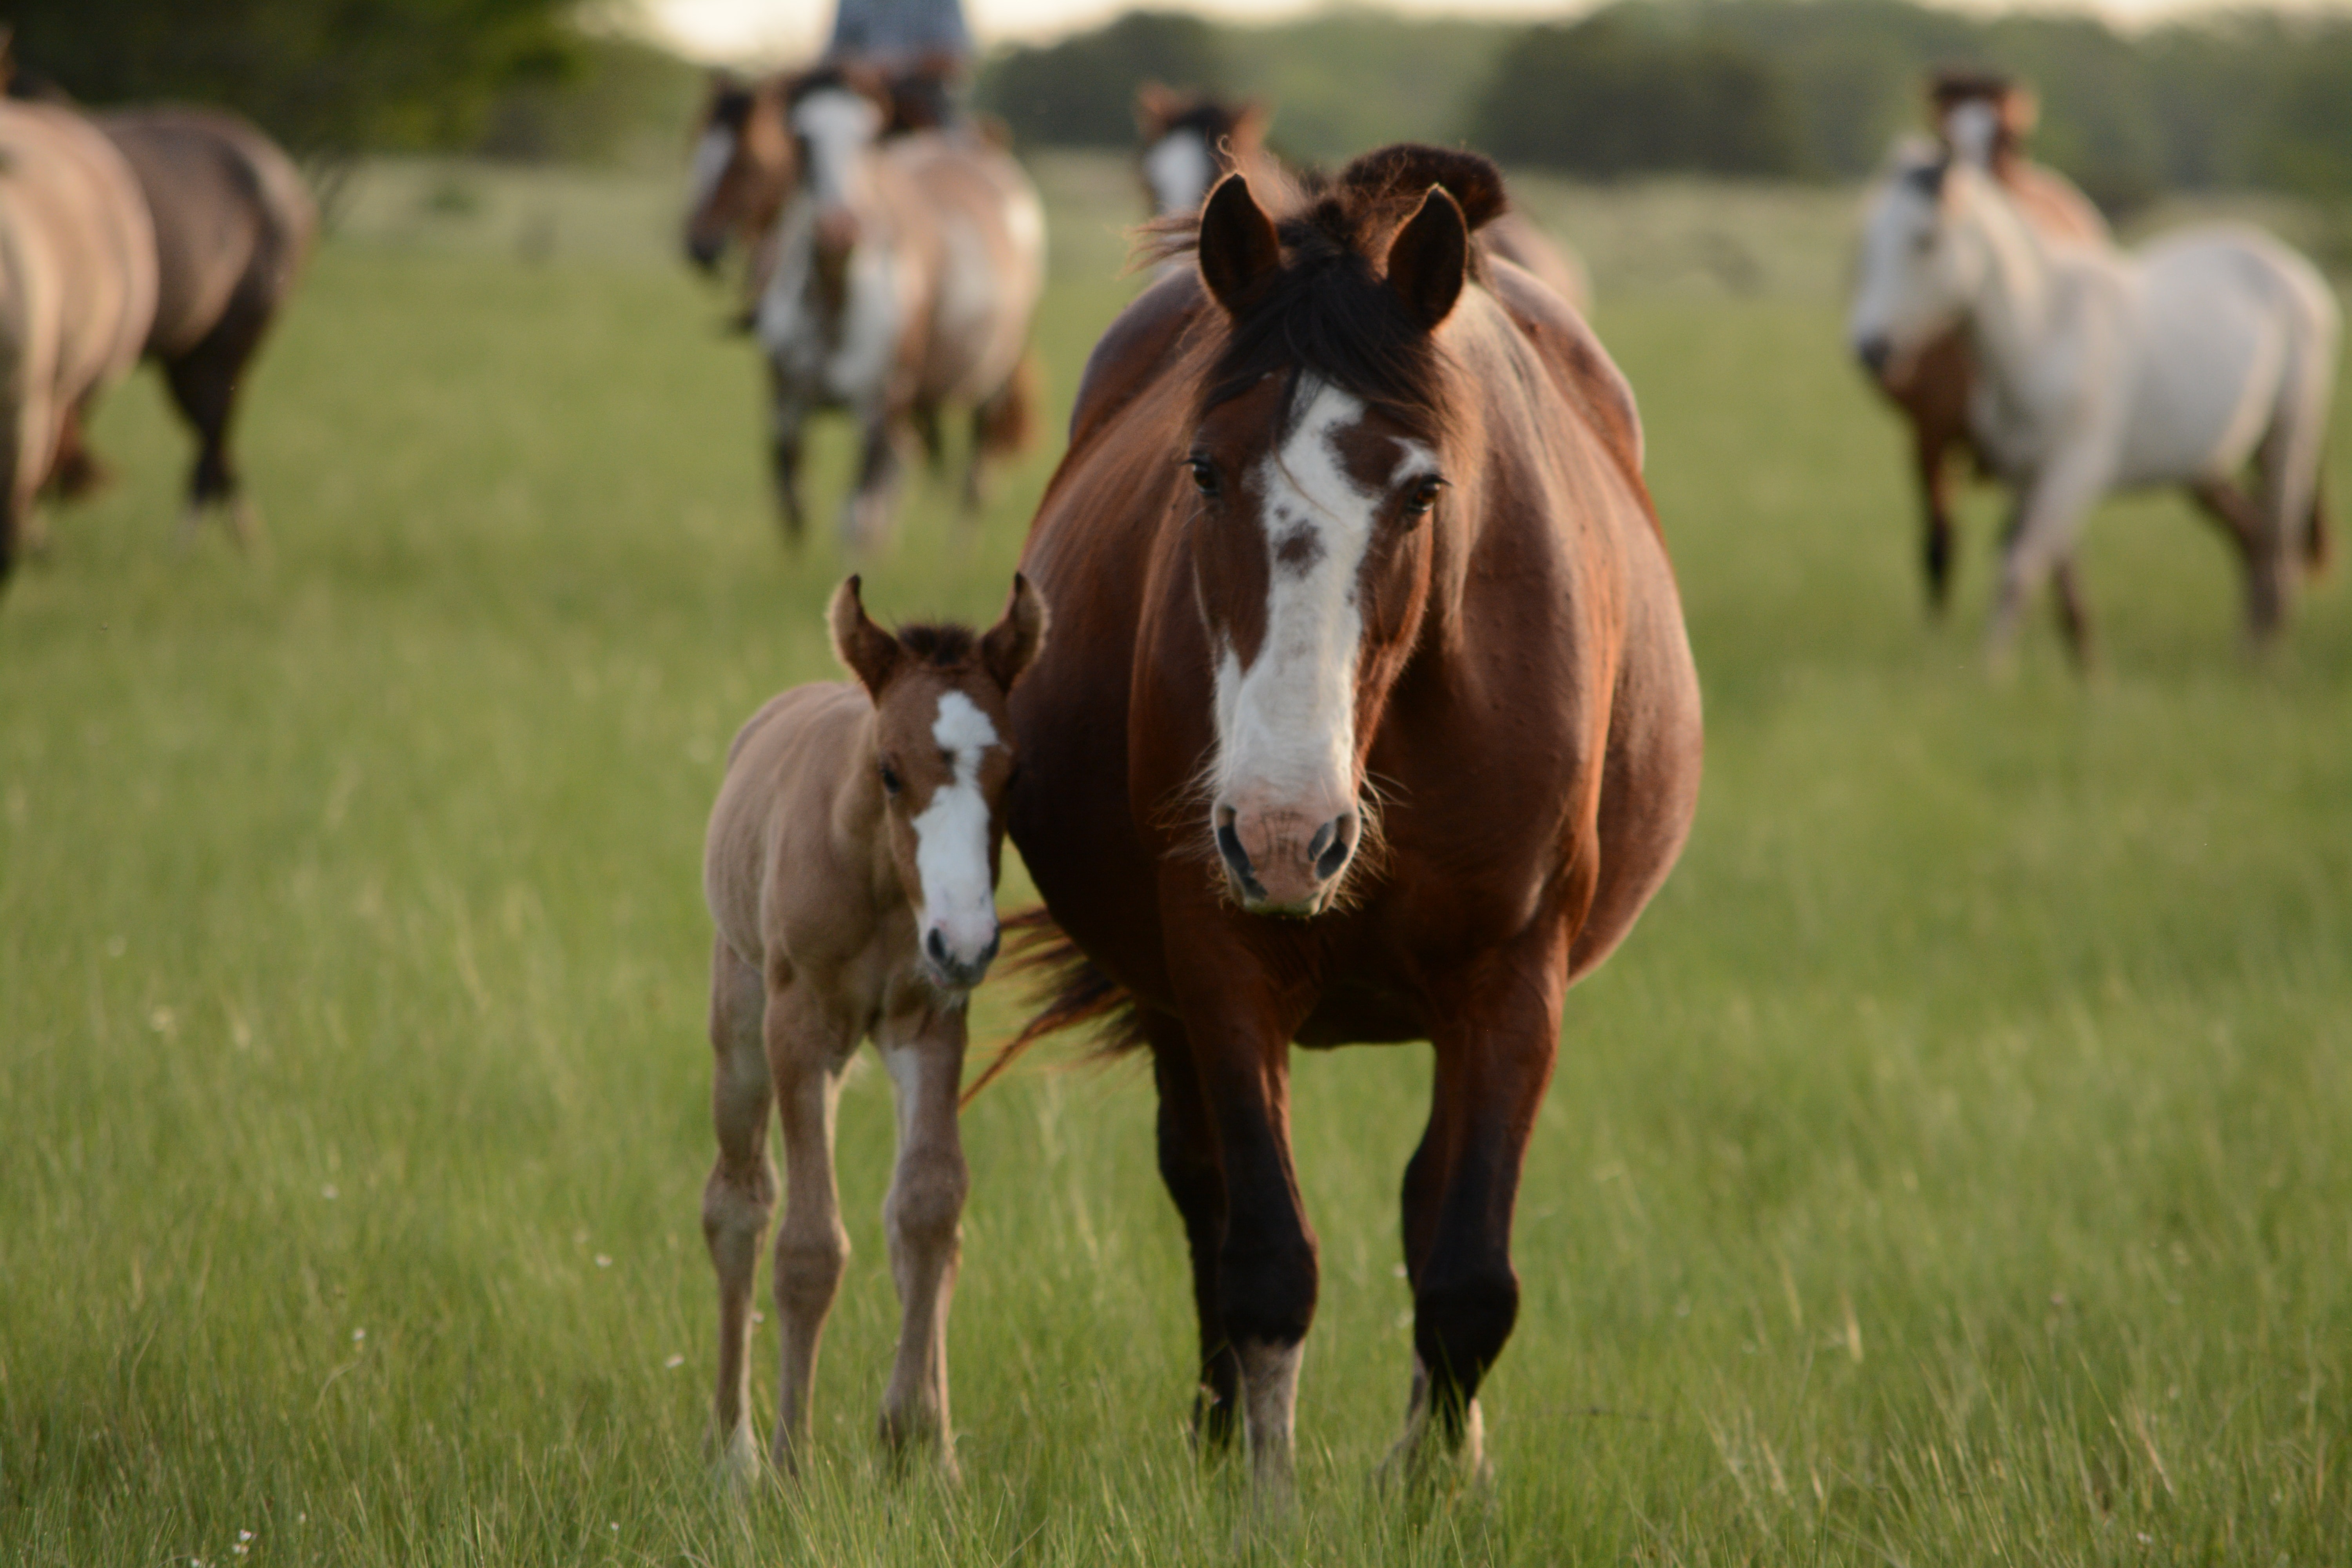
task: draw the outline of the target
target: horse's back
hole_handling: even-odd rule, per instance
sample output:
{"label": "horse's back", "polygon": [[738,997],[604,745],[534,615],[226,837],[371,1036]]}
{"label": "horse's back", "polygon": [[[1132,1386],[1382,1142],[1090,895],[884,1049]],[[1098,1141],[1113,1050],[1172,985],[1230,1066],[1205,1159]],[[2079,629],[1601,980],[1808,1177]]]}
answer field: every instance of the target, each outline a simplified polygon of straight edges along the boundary
{"label": "horse's back", "polygon": [[109,112],[97,121],[135,173],[152,214],[159,266],[159,302],[147,351],[167,358],[187,352],[205,338],[232,307],[271,312],[289,290],[316,234],[316,208],[298,168],[275,143],[249,122],[221,111],[165,106]]}
{"label": "horse's back", "polygon": [[845,768],[853,764],[853,741],[872,706],[861,689],[847,682],[814,682],[792,688],[769,700],[740,729],[730,748],[725,775],[711,813],[706,837],[704,883],[707,900],[721,937],[746,960],[758,962],[768,941],[761,916],[780,859],[790,859],[814,878],[823,874],[830,835],[832,802]]}
{"label": "horse's back", "polygon": [[907,177],[939,235],[938,279],[932,311],[931,380],[938,395],[959,399],[987,396],[1010,375],[1027,341],[1028,328],[1044,285],[1045,223],[1044,206],[1031,181],[1006,152],[977,135],[954,132],[920,132],[885,142],[887,154]]}

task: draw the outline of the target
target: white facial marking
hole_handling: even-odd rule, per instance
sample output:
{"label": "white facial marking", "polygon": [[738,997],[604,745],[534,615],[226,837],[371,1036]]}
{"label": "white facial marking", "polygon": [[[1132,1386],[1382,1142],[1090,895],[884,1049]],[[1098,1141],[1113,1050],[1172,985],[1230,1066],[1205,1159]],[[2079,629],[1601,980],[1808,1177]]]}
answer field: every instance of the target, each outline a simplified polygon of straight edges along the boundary
{"label": "white facial marking", "polygon": [[[1942,216],[1939,198],[1922,188],[1911,174],[1926,163],[1906,159],[1881,187],[1866,216],[1861,242],[1854,300],[1849,317],[1848,342],[1857,351],[1873,340],[1891,342],[1899,353],[1912,349],[1940,327],[1948,312],[1939,297],[1933,244]],[[1959,170],[1948,170],[1945,179],[1959,177]]]}
{"label": "white facial marking", "polygon": [[1141,162],[1145,179],[1161,216],[1196,212],[1206,195],[1214,173],[1214,161],[1202,132],[1188,128],[1171,132],[1147,150]]}
{"label": "white facial marking", "polygon": [[714,124],[704,132],[694,149],[689,174],[689,210],[698,211],[710,200],[733,157],[736,142],[735,132],[723,125]]}
{"label": "white facial marking", "polygon": [[[1370,543],[1379,496],[1358,486],[1346,471],[1335,437],[1362,418],[1363,403],[1338,387],[1311,381],[1300,389],[1304,406],[1289,437],[1263,462],[1255,479],[1269,563],[1269,593],[1262,645],[1246,670],[1233,647],[1222,648],[1214,682],[1219,749],[1214,784],[1221,802],[1244,795],[1286,801],[1339,802],[1353,798],[1355,674],[1363,622],[1357,596],[1360,569]],[[1414,449],[1405,462],[1429,464],[1430,454]]]}
{"label": "white facial marking", "polygon": [[991,720],[961,691],[943,693],[930,734],[951,761],[953,780],[939,788],[913,824],[918,838],[917,861],[923,904],[919,932],[927,952],[930,932],[938,930],[950,955],[961,964],[976,964],[996,937],[997,925],[989,861],[990,812],[978,783],[984,752],[999,740]]}
{"label": "white facial marking", "polygon": [[846,201],[853,170],[858,154],[876,139],[881,128],[881,113],[875,104],[860,93],[843,89],[824,89],[810,94],[793,109],[793,130],[806,142],[809,151],[809,174],[814,194],[821,205],[834,205]]}
{"label": "white facial marking", "polygon": [[1957,155],[1978,167],[1989,167],[2000,127],[2000,115],[1996,106],[1980,100],[1969,100],[1955,105],[1945,116],[1945,132]]}

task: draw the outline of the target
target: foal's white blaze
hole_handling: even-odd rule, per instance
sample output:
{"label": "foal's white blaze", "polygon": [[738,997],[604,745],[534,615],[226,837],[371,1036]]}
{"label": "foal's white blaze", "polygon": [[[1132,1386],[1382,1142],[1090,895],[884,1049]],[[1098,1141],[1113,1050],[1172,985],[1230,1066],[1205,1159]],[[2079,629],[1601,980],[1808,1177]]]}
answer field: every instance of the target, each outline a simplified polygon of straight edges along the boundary
{"label": "foal's white blaze", "polygon": [[826,89],[809,94],[793,110],[793,125],[809,149],[809,173],[814,195],[821,208],[839,205],[847,201],[852,172],[858,154],[877,137],[883,121],[879,109],[862,94],[844,89]]}
{"label": "foal's white blaze", "polygon": [[939,788],[912,825],[918,837],[917,862],[922,897],[920,940],[927,953],[932,931],[938,931],[952,962],[966,970],[978,967],[998,934],[989,862],[990,812],[977,776],[986,750],[1000,742],[991,720],[961,691],[942,694],[931,734],[951,762],[953,779]]}
{"label": "foal's white blaze", "polygon": [[733,130],[722,125],[711,125],[700,137],[692,154],[689,175],[689,211],[698,211],[711,199],[720,180],[733,157],[736,137]]}
{"label": "foal's white blaze", "polygon": [[[1318,826],[1354,806],[1356,671],[1363,623],[1358,594],[1361,569],[1372,539],[1379,493],[1358,484],[1347,472],[1337,438],[1364,416],[1360,400],[1329,384],[1309,381],[1301,389],[1303,407],[1288,437],[1263,462],[1255,478],[1268,562],[1268,600],[1261,645],[1247,668],[1231,646],[1220,650],[1214,690],[1218,742],[1214,795],[1217,814],[1259,810],[1301,815]],[[1413,466],[1433,467],[1431,454],[1408,443],[1398,472]]]}
{"label": "foal's white blaze", "polygon": [[1199,130],[1187,128],[1171,132],[1147,150],[1142,160],[1143,174],[1160,215],[1196,212],[1207,193],[1215,167],[1206,139]]}

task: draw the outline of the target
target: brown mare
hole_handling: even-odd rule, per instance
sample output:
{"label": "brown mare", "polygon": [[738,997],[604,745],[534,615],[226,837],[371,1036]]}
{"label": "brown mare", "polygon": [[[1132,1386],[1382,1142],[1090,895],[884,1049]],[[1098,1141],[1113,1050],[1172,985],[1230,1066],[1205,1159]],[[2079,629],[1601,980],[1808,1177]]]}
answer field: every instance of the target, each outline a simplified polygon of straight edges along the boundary
{"label": "brown mare", "polygon": [[907,432],[917,431],[936,457],[939,417],[950,404],[971,409],[973,438],[962,490],[967,516],[978,508],[987,463],[1025,446],[1034,418],[1034,383],[1025,353],[1029,325],[1043,282],[1045,216],[1033,185],[1003,149],[969,130],[921,130],[885,137],[894,117],[893,95],[878,75],[853,68],[825,67],[750,89],[740,111],[715,105],[698,151],[689,250],[717,258],[728,234],[761,219],[763,182],[779,170],[789,180],[751,269],[760,281],[752,324],[771,367],[772,467],[787,536],[796,542],[804,527],[798,479],[805,420],[814,411],[840,408],[859,422],[862,449],[855,489],[844,506],[842,531],[852,548],[877,545],[887,539]]}
{"label": "brown mare", "polygon": [[47,103],[0,100],[0,581],[27,539],[35,497],[53,478],[64,482],[89,473],[78,439],[81,416],[100,390],[133,368],[155,317],[158,287],[153,225],[135,178],[116,148],[77,110]]}
{"label": "brown mare", "polygon": [[228,434],[250,358],[292,289],[316,233],[316,205],[293,162],[258,129],[233,115],[208,109],[157,108],[101,113],[95,121],[136,174],[152,215],[159,279],[159,300],[143,353],[159,363],[177,406],[199,440],[181,531],[191,536],[207,507],[222,506],[239,542],[250,540],[255,520],[228,451]]}
{"label": "brown mare", "polygon": [[[1955,534],[1950,514],[1952,493],[1949,457],[1958,449],[1980,469],[1986,467],[1970,437],[1969,407],[1976,378],[1964,332],[1956,331],[1938,338],[1905,362],[1870,368],[1882,391],[1900,409],[1912,427],[1914,461],[1923,508],[1923,562],[1931,609],[1940,613],[1948,601]],[[1928,85],[1928,113],[1937,136],[1949,145],[1958,111],[1961,125],[1980,124],[1992,132],[1991,169],[2030,222],[2051,239],[2104,247],[2112,242],[2108,226],[2093,203],[2063,175],[2025,157],[2022,142],[2038,117],[2038,102],[2031,90],[1994,74],[1954,70],[1937,73]],[[2077,603],[2077,594],[2071,568],[2059,578],[2062,608]]]}
{"label": "brown mare", "polygon": [[1008,801],[1010,829],[1062,932],[1060,995],[1030,1033],[1108,1011],[1154,1059],[1160,1171],[1188,1232],[1200,1328],[1199,1434],[1222,1443],[1241,1419],[1258,1480],[1279,1492],[1290,1477],[1295,1380],[1318,1294],[1317,1247],[1291,1163],[1286,1085],[1290,1046],[1431,1040],[1436,1062],[1428,1129],[1403,1177],[1403,1253],[1415,1306],[1415,1364],[1402,1466],[1480,1451],[1476,1392],[1512,1329],[1519,1295],[1508,1239],[1523,1153],[1557,1053],[1566,990],[1617,946],[1676,858],[1696,804],[1701,754],[1700,698],[1664,540],[1642,476],[1642,439],[1629,387],[1577,313],[1475,237],[1506,204],[1500,174],[1475,153],[1401,145],[1366,155],[1295,207],[1269,216],[1241,174],[1220,184],[1197,221],[1196,267],[1160,278],[1106,331],[1083,379],[1070,446],[1029,535],[1023,567],[1057,607],[1055,639],[1011,705],[1023,768]]}
{"label": "brown mare", "polygon": [[[1243,172],[1259,192],[1276,191],[1287,177],[1265,142],[1270,114],[1256,99],[1235,104],[1204,92],[1174,89],[1150,80],[1139,87],[1135,109],[1139,142],[1139,168],[1154,216],[1194,216],[1217,179],[1229,173]],[[1516,212],[1499,213],[1481,236],[1488,252],[1508,259],[1559,293],[1580,313],[1590,312],[1591,294],[1589,274],[1580,258]]]}
{"label": "brown mare", "polygon": [[967,1176],[955,1119],[965,1044],[965,1000],[998,950],[993,893],[1003,827],[1002,799],[1012,765],[1005,696],[1038,653],[1046,616],[1041,596],[1018,576],[1004,617],[984,636],[956,626],[909,626],[895,637],[866,617],[854,576],[834,595],[829,618],[835,651],[856,682],[804,684],[771,700],[737,736],[709,826],[703,879],[715,929],[709,1028],[715,1057],[713,1106],[719,1152],[703,1196],[703,1226],[719,1284],[719,1348],[713,1432],[729,1474],[748,1482],[761,1467],[750,1400],[751,1306],[758,1251],[776,1201],[776,1176],[765,1148],[772,1106],[782,1115],[787,1178],[772,1274],[782,1346],[781,1398],[772,1455],[788,1471],[804,1457],[818,1342],[848,1254],[834,1177],[835,1111],[845,1072],[862,1037],[873,1038],[897,1089],[899,1148],[884,1213],[903,1321],[880,1429],[894,1451],[923,1446],[953,1475],[945,1339]]}

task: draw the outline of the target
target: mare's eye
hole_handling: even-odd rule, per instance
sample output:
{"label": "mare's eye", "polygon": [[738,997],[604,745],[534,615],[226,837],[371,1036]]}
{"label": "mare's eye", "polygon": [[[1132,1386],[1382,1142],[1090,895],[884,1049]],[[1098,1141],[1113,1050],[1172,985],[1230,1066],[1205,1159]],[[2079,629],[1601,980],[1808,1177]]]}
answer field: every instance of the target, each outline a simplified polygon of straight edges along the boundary
{"label": "mare's eye", "polygon": [[1206,455],[1196,453],[1188,457],[1185,462],[1197,490],[1205,497],[1214,497],[1219,492],[1219,479],[1213,462]]}
{"label": "mare's eye", "polygon": [[900,794],[903,786],[898,773],[889,763],[885,762],[880,764],[879,771],[880,781],[887,795],[894,797]]}
{"label": "mare's eye", "polygon": [[1405,498],[1403,508],[1408,516],[1417,517],[1425,515],[1431,510],[1442,491],[1446,488],[1447,481],[1436,476],[1425,476],[1415,483]]}

